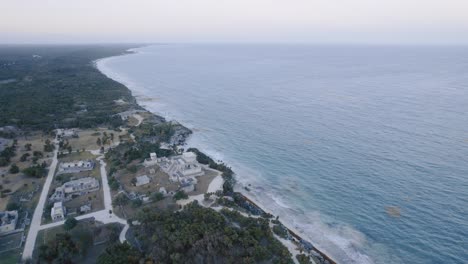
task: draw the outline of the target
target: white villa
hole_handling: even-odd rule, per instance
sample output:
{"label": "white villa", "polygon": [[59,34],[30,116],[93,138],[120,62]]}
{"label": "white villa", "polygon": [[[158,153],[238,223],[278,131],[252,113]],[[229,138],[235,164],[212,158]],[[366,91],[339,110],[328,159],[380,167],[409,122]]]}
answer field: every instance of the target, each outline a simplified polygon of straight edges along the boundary
{"label": "white villa", "polygon": [[52,202],[63,201],[70,200],[72,195],[83,195],[95,191],[99,190],[100,184],[98,180],[92,177],[86,177],[80,179],[74,180],[64,183],[61,187],[57,187],[53,195],[48,199]]}
{"label": "white villa", "polygon": [[0,234],[7,233],[12,231],[15,230],[17,221],[18,219],[18,211],[14,210],[16,211],[6,211],[0,212]]}
{"label": "white villa", "polygon": [[62,202],[56,202],[51,210],[51,217],[54,222],[59,221],[61,221],[65,219],[66,212],[66,208],[64,207]]}
{"label": "white villa", "polygon": [[60,163],[57,174],[68,173],[77,173],[83,171],[88,171],[93,169],[96,163],[92,160],[79,160],[81,161],[64,162]]}

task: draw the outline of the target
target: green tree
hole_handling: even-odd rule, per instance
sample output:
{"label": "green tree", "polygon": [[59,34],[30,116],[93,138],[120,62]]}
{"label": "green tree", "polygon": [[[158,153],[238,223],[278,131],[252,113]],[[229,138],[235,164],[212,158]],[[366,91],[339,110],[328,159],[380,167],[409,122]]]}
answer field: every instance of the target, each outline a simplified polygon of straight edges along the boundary
{"label": "green tree", "polygon": [[16,164],[12,164],[9,170],[10,173],[15,174],[19,172],[19,168]]}
{"label": "green tree", "polygon": [[49,139],[48,138],[45,142],[44,149],[45,152],[50,152],[54,151],[55,148],[54,143],[53,145]]}
{"label": "green tree", "polygon": [[163,194],[159,192],[156,192],[151,195],[153,196],[151,196],[153,201],[156,202],[160,201],[164,199],[164,195]]}
{"label": "green tree", "polygon": [[39,250],[38,259],[48,263],[72,263],[72,258],[79,252],[78,248],[76,244],[68,233],[60,233],[56,235],[54,239],[46,244],[40,246]]}
{"label": "green tree", "polygon": [[31,155],[28,153],[23,154],[20,158],[20,161],[23,162],[27,160],[27,158]]}
{"label": "green tree", "polygon": [[141,257],[141,254],[135,249],[125,242],[124,244],[119,243],[115,243],[105,249],[105,251],[98,257],[97,262],[99,264],[138,264]]}
{"label": "green tree", "polygon": [[26,150],[27,151],[31,151],[32,145],[33,144],[28,143],[26,144],[24,145],[26,146],[24,146]]}
{"label": "green tree", "polygon": [[78,222],[74,217],[71,217],[67,218],[64,224],[64,228],[66,231],[70,231],[72,229],[78,224]]}
{"label": "green tree", "polygon": [[42,168],[44,167],[37,165],[33,165],[35,166],[32,166],[23,170],[23,173],[28,176],[40,178],[44,176],[45,176],[46,172],[45,168]]}
{"label": "green tree", "polygon": [[7,211],[11,211],[18,210],[20,208],[19,204],[18,204],[14,202],[9,202],[7,205],[6,209]]}
{"label": "green tree", "polygon": [[138,199],[136,199],[132,201],[132,207],[136,208],[140,207],[143,203],[142,200]]}
{"label": "green tree", "polygon": [[176,200],[187,199],[188,197],[188,196],[183,190],[179,190],[181,191],[176,192],[176,194],[172,197]]}
{"label": "green tree", "polygon": [[115,206],[123,206],[127,204],[128,204],[129,199],[123,194],[118,194],[120,195],[117,195],[114,199],[112,203]]}

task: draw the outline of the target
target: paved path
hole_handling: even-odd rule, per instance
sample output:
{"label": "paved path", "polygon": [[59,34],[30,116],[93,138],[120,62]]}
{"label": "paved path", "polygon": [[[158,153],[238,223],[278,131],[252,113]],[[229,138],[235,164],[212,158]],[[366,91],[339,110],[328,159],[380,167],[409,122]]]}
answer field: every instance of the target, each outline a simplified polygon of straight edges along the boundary
{"label": "paved path", "polygon": [[144,119],[141,115],[137,114],[134,114],[133,116],[136,120],[137,118],[138,124],[137,122],[136,126],[140,126],[140,125]]}
{"label": "paved path", "polygon": [[[34,212],[29,231],[26,241],[22,257],[23,261],[32,257],[38,233],[41,230],[63,225],[65,221],[54,222],[45,225],[41,225],[41,221],[47,197],[54,175],[58,161],[57,160],[58,144],[56,148],[51,166],[50,166],[48,175],[37,206]],[[96,159],[100,162],[100,168],[102,183],[102,187],[104,195],[104,205],[105,209],[95,212],[78,216],[75,219],[80,220],[89,218],[93,218],[97,221],[107,224],[112,223],[119,223],[125,225],[119,236],[119,240],[123,243],[126,239],[125,236],[129,226],[126,220],[120,218],[113,213],[112,201],[111,194],[108,182],[106,167],[106,163],[102,160],[104,156],[102,155]],[[54,141],[57,145],[57,140]]]}
{"label": "paved path", "polygon": [[55,148],[52,162],[49,168],[49,171],[45,182],[37,205],[32,218],[31,222],[22,257],[24,260],[32,257],[32,255],[38,232],[40,229],[41,222],[45,204],[47,199],[48,194],[55,172],[58,161],[57,156],[59,146],[57,144],[57,139],[58,138],[54,139]]}

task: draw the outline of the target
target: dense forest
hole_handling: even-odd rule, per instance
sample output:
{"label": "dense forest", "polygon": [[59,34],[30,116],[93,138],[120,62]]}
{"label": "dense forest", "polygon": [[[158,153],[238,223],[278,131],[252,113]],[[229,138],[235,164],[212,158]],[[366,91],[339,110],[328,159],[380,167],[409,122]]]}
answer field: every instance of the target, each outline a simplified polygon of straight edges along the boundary
{"label": "dense forest", "polygon": [[[269,226],[269,220],[264,218],[248,218],[235,211],[224,209],[218,212],[212,209],[202,207],[195,202],[186,206],[183,210],[174,212],[168,210],[164,211],[144,210],[140,212],[136,218],[141,224],[133,227],[136,239],[141,247],[146,259],[154,263],[292,263],[291,254],[273,235]],[[102,259],[107,259],[104,263],[108,263],[111,252],[107,251]]]}
{"label": "dense forest", "polygon": [[120,125],[120,118],[112,118],[111,115],[127,109],[130,105],[117,105],[114,100],[122,99],[133,104],[134,100],[129,90],[124,86],[108,78],[99,72],[93,65],[94,60],[101,58],[124,53],[130,46],[117,45],[113,46],[26,46],[0,46],[0,127],[8,125],[14,125],[24,129],[45,130],[57,127],[78,127],[87,128],[105,123],[115,126]]}

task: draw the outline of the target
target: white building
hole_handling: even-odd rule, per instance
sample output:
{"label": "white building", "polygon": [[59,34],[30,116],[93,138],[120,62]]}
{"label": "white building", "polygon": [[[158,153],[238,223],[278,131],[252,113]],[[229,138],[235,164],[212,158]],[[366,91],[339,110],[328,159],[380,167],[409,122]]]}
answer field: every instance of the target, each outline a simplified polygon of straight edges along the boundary
{"label": "white building", "polygon": [[158,163],[161,169],[169,175],[172,181],[179,181],[183,178],[187,178],[188,177],[192,178],[203,175],[204,173],[201,166],[196,159],[196,154],[192,152],[186,152],[181,155],[169,158],[165,158],[165,157],[157,159]]}
{"label": "white building", "polygon": [[59,168],[57,174],[68,173],[77,173],[83,171],[88,171],[94,169],[95,163],[93,160],[78,160],[80,161],[64,162],[60,163]]}
{"label": "white building", "polygon": [[78,137],[78,135],[75,129],[61,129],[57,131],[58,136],[59,136],[65,139],[74,138]]}
{"label": "white building", "polygon": [[62,202],[56,202],[51,210],[51,217],[54,222],[59,221],[61,221],[65,219],[66,212],[66,208],[64,207]]}
{"label": "white building", "polygon": [[11,232],[11,231],[15,230],[18,218],[18,211],[14,210],[16,211],[6,211],[0,212],[0,234],[5,233]]}
{"label": "white building", "polygon": [[158,161],[157,154],[155,153],[150,153],[150,158],[144,160],[144,165],[145,167],[149,167],[152,166],[157,165]]}
{"label": "white building", "polygon": [[83,213],[89,213],[87,212],[91,211],[92,207],[91,209],[91,205],[89,205],[85,204],[87,205],[82,205],[80,208],[80,212]]}
{"label": "white building", "polygon": [[149,183],[150,182],[150,178],[146,175],[144,175],[136,177],[136,184],[134,185],[138,186],[141,186]]}
{"label": "white building", "polygon": [[98,180],[92,177],[87,177],[75,180],[64,183],[61,187],[57,187],[53,195],[48,199],[52,202],[63,201],[70,200],[72,195],[82,195],[99,190],[100,184]]}
{"label": "white building", "polygon": [[158,158],[155,153],[151,153],[149,159],[144,160],[144,165],[147,167],[157,165],[166,173],[168,174],[171,181],[180,183],[180,188],[186,192],[190,192],[194,190],[197,183],[197,179],[196,177],[204,175],[204,170],[202,169],[202,165],[198,163],[197,159],[197,155],[193,152],[185,152],[181,155],[175,156],[169,158],[165,157]]}

